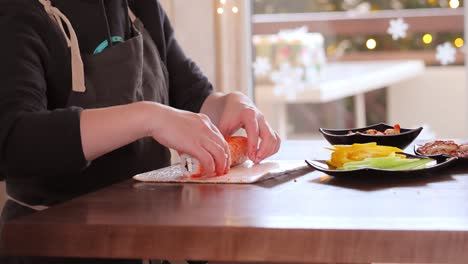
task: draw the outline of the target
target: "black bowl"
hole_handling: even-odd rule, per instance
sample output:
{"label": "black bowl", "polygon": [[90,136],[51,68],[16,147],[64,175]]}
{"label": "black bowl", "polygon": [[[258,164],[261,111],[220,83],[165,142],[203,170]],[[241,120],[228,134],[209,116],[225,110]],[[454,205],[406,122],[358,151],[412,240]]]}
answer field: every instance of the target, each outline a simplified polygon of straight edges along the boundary
{"label": "black bowl", "polygon": [[[350,145],[356,143],[363,143],[376,142],[378,145],[391,146],[397,147],[403,149],[413,142],[420,133],[424,127],[421,127],[414,129],[401,128],[399,134],[389,135],[374,135],[360,134],[369,129],[374,129],[382,132],[389,128],[393,128],[393,126],[383,123],[381,123],[361,128],[337,129],[328,129],[320,128],[319,130],[328,142],[333,145]],[[356,132],[362,132],[358,133],[348,134],[349,131]]]}

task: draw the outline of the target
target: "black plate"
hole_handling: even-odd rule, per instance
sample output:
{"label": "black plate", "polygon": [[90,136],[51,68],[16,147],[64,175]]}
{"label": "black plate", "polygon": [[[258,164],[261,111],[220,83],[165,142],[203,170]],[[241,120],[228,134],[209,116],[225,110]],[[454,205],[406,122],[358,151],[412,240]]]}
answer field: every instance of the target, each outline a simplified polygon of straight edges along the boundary
{"label": "black plate", "polygon": [[[447,158],[454,157],[449,155],[444,154],[426,155],[418,151],[418,148],[422,147],[425,144],[415,144],[414,147],[414,153],[419,156],[432,158],[438,160],[443,160]],[[468,158],[464,157],[457,157],[457,163],[459,163],[468,164]]]}
{"label": "black plate", "polygon": [[369,135],[357,133],[352,134],[348,135],[348,131],[359,132],[364,132],[369,129],[375,129],[382,132],[389,128],[393,128],[393,126],[383,123],[370,126],[361,128],[337,129],[328,129],[320,128],[319,130],[328,142],[333,145],[350,145],[356,143],[363,143],[376,142],[378,145],[391,146],[397,147],[403,149],[407,147],[419,135],[423,128],[421,127],[414,129],[401,128],[400,134],[390,135]]}
{"label": "black plate", "polygon": [[[414,170],[393,170],[381,169],[367,168],[352,170],[339,170],[333,169],[329,167],[325,160],[306,160],[306,163],[311,167],[315,169],[325,173],[331,176],[342,178],[353,179],[367,179],[371,180],[384,179],[396,179],[416,177],[427,176],[443,168],[445,168],[455,162],[458,159],[455,157],[440,157],[437,159],[432,159],[434,160],[428,164],[430,165],[426,168]],[[407,156],[407,158],[420,158],[422,157],[405,153],[401,153]]]}

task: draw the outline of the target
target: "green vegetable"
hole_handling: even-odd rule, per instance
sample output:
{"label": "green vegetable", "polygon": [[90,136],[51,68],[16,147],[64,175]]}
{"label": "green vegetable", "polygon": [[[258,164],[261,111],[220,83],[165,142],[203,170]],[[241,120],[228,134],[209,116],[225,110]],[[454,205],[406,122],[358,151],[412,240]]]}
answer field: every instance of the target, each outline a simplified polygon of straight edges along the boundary
{"label": "green vegetable", "polygon": [[420,159],[410,158],[410,159],[398,157],[377,157],[375,158],[367,158],[361,161],[348,162],[338,169],[343,170],[352,170],[366,168],[372,168],[394,170],[413,170],[418,169],[425,168],[427,164],[432,161],[432,159],[426,158]]}

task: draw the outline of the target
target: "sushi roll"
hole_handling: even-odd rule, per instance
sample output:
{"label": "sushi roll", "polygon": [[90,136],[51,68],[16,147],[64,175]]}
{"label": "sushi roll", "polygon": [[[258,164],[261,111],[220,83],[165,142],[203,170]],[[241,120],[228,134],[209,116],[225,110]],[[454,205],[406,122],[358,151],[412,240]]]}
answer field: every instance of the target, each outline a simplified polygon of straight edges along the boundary
{"label": "sushi roll", "polygon": [[185,175],[190,177],[193,178],[198,178],[202,176],[205,172],[205,171],[203,167],[197,159],[187,154],[182,154],[180,158],[181,158],[181,161],[184,166],[186,170],[186,171]]}
{"label": "sushi roll", "polygon": [[[248,158],[247,153],[247,138],[240,136],[233,136],[231,137],[227,137],[226,140],[229,146],[231,157],[230,168],[243,164]],[[197,178],[201,177],[205,174],[205,170],[198,160],[194,158],[187,154],[181,154],[181,160],[186,170],[186,176],[193,178]]]}
{"label": "sushi roll", "polygon": [[233,136],[231,137],[227,137],[226,140],[228,143],[230,151],[231,158],[231,162],[230,167],[234,167],[243,164],[248,158],[247,152],[248,142],[246,137],[240,136]]}

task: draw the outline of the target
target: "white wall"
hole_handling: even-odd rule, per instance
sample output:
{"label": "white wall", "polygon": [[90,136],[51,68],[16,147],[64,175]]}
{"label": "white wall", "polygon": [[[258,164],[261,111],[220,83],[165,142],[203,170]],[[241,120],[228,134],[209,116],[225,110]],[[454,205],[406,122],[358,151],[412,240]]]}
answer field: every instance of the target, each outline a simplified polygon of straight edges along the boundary
{"label": "white wall", "polygon": [[214,4],[213,0],[198,0],[194,1],[180,0],[160,0],[168,15],[174,28],[176,34],[176,38],[188,57],[197,63],[211,82],[216,83],[216,63],[215,30]]}
{"label": "white wall", "polygon": [[468,97],[466,85],[466,72],[464,66],[446,66],[444,67],[428,67],[423,75],[390,88],[388,92],[388,121],[391,123],[398,123],[404,126],[408,126],[412,127],[427,124],[433,129],[437,138],[468,138],[468,132],[466,128]]}
{"label": "white wall", "polygon": [[[180,0],[160,0],[170,18],[175,30],[177,39],[188,56],[197,63],[208,78],[214,85],[215,90],[223,92],[240,91],[252,96],[251,55],[250,7],[251,3],[249,0],[229,1],[223,4],[216,0],[198,0],[194,1]],[[223,6],[225,12],[221,15],[217,14],[216,9]],[[240,10],[236,13],[231,12],[233,5]]]}

